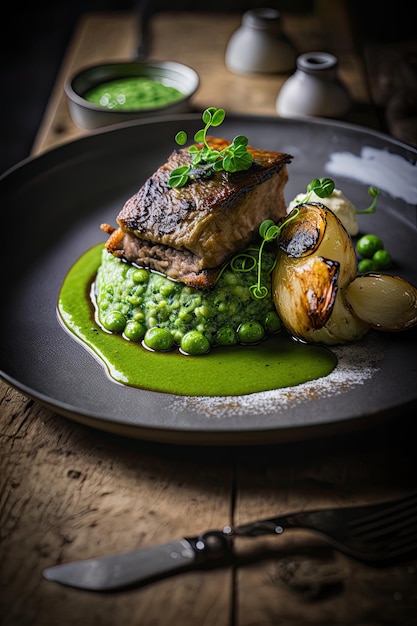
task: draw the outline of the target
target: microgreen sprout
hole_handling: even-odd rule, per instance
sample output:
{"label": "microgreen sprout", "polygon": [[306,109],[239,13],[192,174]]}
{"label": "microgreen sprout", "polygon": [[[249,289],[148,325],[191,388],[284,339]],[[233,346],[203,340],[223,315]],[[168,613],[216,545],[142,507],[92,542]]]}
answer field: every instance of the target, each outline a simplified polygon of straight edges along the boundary
{"label": "microgreen sprout", "polygon": [[306,195],[304,199],[299,203],[307,203],[314,192],[318,197],[323,198],[330,196],[334,192],[335,184],[333,180],[326,178],[319,179],[315,177],[307,186]]}
{"label": "microgreen sprout", "polygon": [[[253,297],[257,299],[264,299],[269,293],[267,286],[261,284],[263,257],[263,252],[265,244],[270,242],[278,238],[284,226],[297,217],[300,210],[296,207],[287,218],[279,226],[271,219],[264,220],[259,227],[259,232],[262,242],[259,248],[257,267],[257,283],[250,287],[250,291]],[[308,202],[313,192],[321,198],[329,197],[333,192],[335,185],[333,180],[326,178],[319,179],[315,178],[307,185],[306,196],[299,204]],[[270,273],[274,269],[276,262],[270,270]]]}
{"label": "microgreen sprout", "polygon": [[[210,127],[218,127],[225,120],[225,110],[210,107],[204,110],[202,117],[205,126],[194,134],[194,141],[203,146],[191,145],[188,150],[193,156],[192,163],[184,165],[172,170],[168,182],[169,186],[176,188],[184,186],[189,180],[193,180],[198,172],[198,177],[205,176],[209,177],[214,172],[222,171],[235,172],[250,169],[254,158],[247,150],[248,138],[242,135],[236,136],[231,143],[221,150],[217,150],[209,145],[207,138],[207,133]],[[186,131],[179,131],[175,137],[176,144],[183,146],[188,138]]]}
{"label": "microgreen sprout", "polygon": [[[299,209],[295,208],[291,213],[279,226],[270,219],[264,220],[259,227],[259,234],[262,239],[262,242],[259,248],[257,267],[257,283],[250,287],[250,291],[253,297],[257,299],[262,299],[266,297],[269,292],[267,287],[261,284],[262,268],[263,257],[262,256],[265,244],[277,239],[285,225],[298,216]],[[271,268],[269,274],[275,268],[276,261]]]}
{"label": "microgreen sprout", "polygon": [[[300,201],[300,204],[308,202],[313,192],[320,198],[324,198],[329,196],[334,192],[335,184],[333,180],[325,178],[319,179],[316,178],[311,181],[307,187],[307,194],[304,199]],[[363,210],[355,210],[356,214],[370,214],[375,212],[378,199],[380,192],[376,187],[368,187],[368,193],[373,199],[369,207]]]}
{"label": "microgreen sprout", "polygon": [[377,188],[373,187],[369,187],[368,190],[368,194],[373,198],[372,202],[368,208],[363,210],[356,210],[356,214],[370,214],[375,212],[376,208],[376,206],[380,192]]}
{"label": "microgreen sprout", "polygon": [[[257,283],[253,285],[249,288],[253,297],[257,299],[264,299],[269,293],[267,286],[261,284],[262,276],[263,255],[265,244],[271,242],[279,237],[284,226],[297,217],[300,209],[297,205],[289,215],[279,226],[271,219],[264,220],[260,225],[258,232],[262,240],[258,250],[258,256],[257,261],[250,251],[257,250],[252,248],[242,253],[235,255],[230,262],[230,267],[237,272],[251,271],[257,267]],[[326,178],[319,179],[315,178],[307,185],[305,197],[299,203],[299,205],[309,202],[310,197],[314,193],[321,198],[325,198],[331,195],[335,188],[335,184],[333,180]],[[372,196],[373,200],[371,204],[367,209],[355,212],[361,214],[369,214],[374,212],[380,192],[377,188],[370,187],[367,192]],[[276,264],[276,260],[268,270],[268,275],[272,272]]]}
{"label": "microgreen sprout", "polygon": [[[296,207],[287,218],[278,226],[273,220],[268,219],[262,222],[259,228],[259,234],[262,239],[262,242],[259,248],[259,252],[257,266],[257,283],[250,287],[251,294],[254,298],[261,299],[268,295],[268,288],[261,284],[262,268],[262,255],[265,244],[278,238],[282,230],[286,224],[297,217],[300,210]],[[306,196],[299,204],[308,202],[313,192],[321,198],[329,197],[333,192],[335,185],[333,180],[326,178],[319,179],[315,178],[307,185]]]}
{"label": "microgreen sprout", "polygon": [[262,241],[259,247],[254,247],[248,248],[242,252],[235,255],[228,264],[224,265],[216,279],[218,281],[224,270],[228,265],[235,273],[244,272],[249,272],[257,268],[257,283],[249,287],[250,292],[255,299],[263,299],[268,295],[269,291],[267,287],[262,284],[262,273],[271,274],[276,264],[276,259],[272,262],[268,268],[264,268],[264,250],[265,244],[269,243],[278,238],[284,226],[298,215],[299,209],[295,208],[284,222],[279,226],[271,219],[264,220],[261,224],[258,231]]}

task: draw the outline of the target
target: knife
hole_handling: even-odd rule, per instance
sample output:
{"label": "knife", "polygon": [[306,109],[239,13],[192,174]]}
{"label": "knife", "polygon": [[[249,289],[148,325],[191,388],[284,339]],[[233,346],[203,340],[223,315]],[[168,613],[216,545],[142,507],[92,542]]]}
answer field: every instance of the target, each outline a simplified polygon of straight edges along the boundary
{"label": "knife", "polygon": [[65,563],[47,568],[42,572],[45,579],[76,588],[93,591],[112,591],[130,587],[182,571],[213,567],[227,564],[230,560],[232,553],[232,529],[227,525],[222,531],[208,531],[196,537],[179,539],[167,543],[140,549],[121,554]]}

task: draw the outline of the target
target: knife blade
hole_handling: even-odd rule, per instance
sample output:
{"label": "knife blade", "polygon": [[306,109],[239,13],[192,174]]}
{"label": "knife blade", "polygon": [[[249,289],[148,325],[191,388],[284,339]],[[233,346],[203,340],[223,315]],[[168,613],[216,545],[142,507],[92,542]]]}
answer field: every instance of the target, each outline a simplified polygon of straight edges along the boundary
{"label": "knife blade", "polygon": [[162,544],[135,550],[125,553],[65,563],[47,568],[42,572],[45,579],[75,588],[93,591],[112,591],[140,584],[182,571],[205,568],[227,563],[232,551],[231,534],[229,527],[225,527],[222,531],[208,531],[197,537],[175,540]]}

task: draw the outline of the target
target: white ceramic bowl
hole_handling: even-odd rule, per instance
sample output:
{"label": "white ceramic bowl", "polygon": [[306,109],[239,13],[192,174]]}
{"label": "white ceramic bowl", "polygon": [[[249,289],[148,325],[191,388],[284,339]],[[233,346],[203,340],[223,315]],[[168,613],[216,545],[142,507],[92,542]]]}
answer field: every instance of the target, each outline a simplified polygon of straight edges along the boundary
{"label": "white ceramic bowl", "polygon": [[[64,86],[70,114],[75,124],[82,129],[92,130],[105,126],[126,121],[164,114],[189,112],[191,108],[190,100],[197,90],[200,82],[199,76],[195,70],[188,66],[174,61],[149,62],[145,61],[133,61],[102,64],[89,67],[82,70],[68,80]],[[175,88],[183,93],[183,97],[173,103],[151,108],[131,110],[109,109],[92,103],[85,99],[84,95],[91,89],[101,84],[121,78],[140,77],[154,80]]]}

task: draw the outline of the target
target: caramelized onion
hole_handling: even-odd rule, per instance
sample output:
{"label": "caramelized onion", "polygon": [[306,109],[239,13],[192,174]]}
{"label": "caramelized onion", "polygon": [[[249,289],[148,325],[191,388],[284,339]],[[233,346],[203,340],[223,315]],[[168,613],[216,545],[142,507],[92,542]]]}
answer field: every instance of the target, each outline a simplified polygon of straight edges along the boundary
{"label": "caramelized onion", "polygon": [[371,273],[358,276],[348,285],[345,291],[345,297],[347,302],[356,316],[368,324],[372,328],[385,331],[402,331],[417,325],[417,288],[405,280],[398,276]]}
{"label": "caramelized onion", "polygon": [[286,329],[295,337],[303,341],[330,344],[337,344],[357,341],[371,328],[387,331],[402,331],[417,325],[417,288],[400,277],[378,274],[357,275],[357,260],[350,236],[337,216],[324,205],[317,203],[307,203],[297,206],[298,214],[283,228],[279,241],[279,249],[277,262],[272,279],[273,298],[278,313]]}
{"label": "caramelized onion", "polygon": [[284,325],[293,336],[304,341],[331,344],[350,342],[360,339],[369,329],[368,324],[355,316],[344,298],[343,290],[356,276],[356,255],[349,235],[339,219],[326,206],[319,203],[307,203],[298,206],[299,214],[283,228],[280,238],[278,258],[272,281],[274,303]]}

